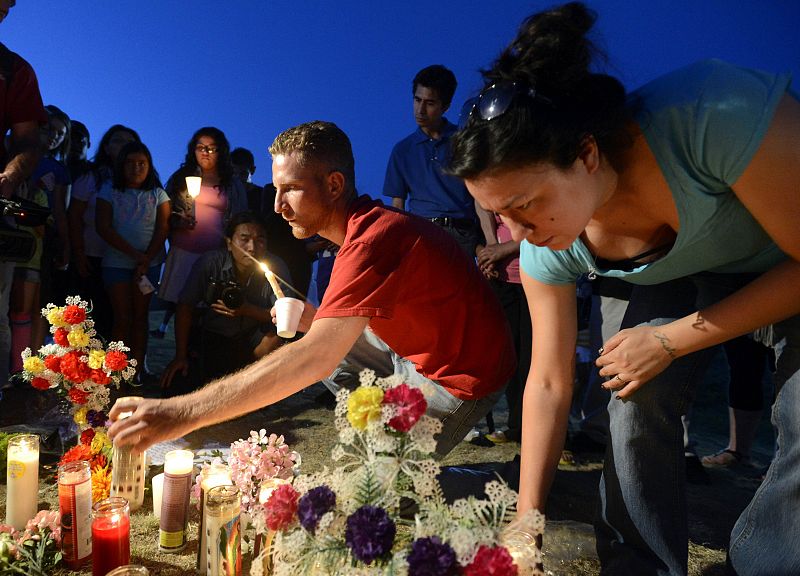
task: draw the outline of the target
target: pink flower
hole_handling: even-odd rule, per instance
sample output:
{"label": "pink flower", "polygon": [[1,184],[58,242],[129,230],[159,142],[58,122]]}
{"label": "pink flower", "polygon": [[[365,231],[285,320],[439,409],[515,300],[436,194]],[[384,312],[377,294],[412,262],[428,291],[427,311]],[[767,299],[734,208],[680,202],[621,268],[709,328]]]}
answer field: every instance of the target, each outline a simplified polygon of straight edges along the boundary
{"label": "pink flower", "polygon": [[518,568],[506,548],[501,546],[490,547],[481,545],[472,562],[464,568],[463,572],[464,576],[518,576]]}
{"label": "pink flower", "polygon": [[299,494],[290,484],[283,484],[274,490],[265,504],[264,508],[267,527],[273,531],[286,529],[293,522],[297,510]]}
{"label": "pink flower", "polygon": [[408,432],[417,422],[425,412],[427,407],[427,403],[421,390],[407,386],[407,384],[403,383],[386,391],[383,398],[383,403],[395,407],[395,416],[388,423],[389,426],[400,432]]}

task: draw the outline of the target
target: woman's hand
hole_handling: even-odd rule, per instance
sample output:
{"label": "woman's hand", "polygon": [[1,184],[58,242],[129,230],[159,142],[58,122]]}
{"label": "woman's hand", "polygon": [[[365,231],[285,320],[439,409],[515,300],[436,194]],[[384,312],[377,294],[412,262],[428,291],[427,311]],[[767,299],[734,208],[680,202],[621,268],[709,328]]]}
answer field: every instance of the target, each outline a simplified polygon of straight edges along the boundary
{"label": "woman's hand", "polygon": [[645,326],[622,330],[607,341],[601,349],[601,354],[596,361],[596,365],[600,368],[599,375],[610,379],[602,386],[609,390],[616,390],[619,399],[627,399],[644,384],[666,369],[675,357],[675,350],[664,330],[665,326]]}

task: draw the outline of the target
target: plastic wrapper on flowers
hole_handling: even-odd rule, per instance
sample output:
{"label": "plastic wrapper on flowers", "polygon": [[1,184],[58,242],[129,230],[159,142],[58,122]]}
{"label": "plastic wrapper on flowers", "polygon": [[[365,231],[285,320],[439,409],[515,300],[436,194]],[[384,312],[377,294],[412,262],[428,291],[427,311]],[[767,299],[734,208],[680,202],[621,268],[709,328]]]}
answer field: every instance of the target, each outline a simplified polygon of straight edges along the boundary
{"label": "plastic wrapper on flowers", "polygon": [[41,312],[49,321],[53,342],[42,346],[35,355],[29,347],[22,352],[23,366],[21,377],[35,388],[42,390],[54,389],[70,402],[72,417],[79,429],[79,443],[63,456],[61,463],[77,460],[88,460],[91,467],[93,502],[108,496],[111,478],[111,443],[106,433],[107,409],[110,399],[109,386],[118,386],[134,377],[136,361],[128,357],[129,349],[121,342],[112,342],[105,346],[97,336],[88,303],[77,296],[66,298],[66,305],[62,307],[49,304]]}
{"label": "plastic wrapper on flowers", "polygon": [[278,487],[264,504],[250,510],[257,532],[269,534],[272,546],[252,562],[251,575],[273,574],[277,576],[300,574],[334,575],[373,574],[448,576],[452,574],[512,576],[542,574],[540,549],[535,544],[544,530],[544,516],[534,510],[516,519],[517,494],[500,481],[487,482],[484,499],[471,496],[448,505],[438,481],[439,466],[432,457],[442,423],[424,414],[427,404],[423,392],[394,377],[376,379],[373,372],[367,369],[360,374],[361,385],[355,391],[340,390],[334,415],[339,440],[332,452],[333,466],[315,474],[297,476],[292,484]]}

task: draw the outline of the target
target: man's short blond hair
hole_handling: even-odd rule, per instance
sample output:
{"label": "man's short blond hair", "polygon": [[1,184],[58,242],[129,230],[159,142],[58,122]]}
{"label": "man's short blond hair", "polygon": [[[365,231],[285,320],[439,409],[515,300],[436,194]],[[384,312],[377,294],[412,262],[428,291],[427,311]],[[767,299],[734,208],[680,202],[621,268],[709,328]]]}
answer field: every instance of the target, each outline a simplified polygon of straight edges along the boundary
{"label": "man's short blond hair", "polygon": [[341,172],[345,178],[345,187],[355,192],[355,180],[354,159],[350,140],[344,132],[333,123],[322,121],[312,121],[288,129],[278,135],[269,148],[269,152],[273,158],[279,155],[289,155],[294,153],[296,159],[301,166],[320,165],[331,171]]}

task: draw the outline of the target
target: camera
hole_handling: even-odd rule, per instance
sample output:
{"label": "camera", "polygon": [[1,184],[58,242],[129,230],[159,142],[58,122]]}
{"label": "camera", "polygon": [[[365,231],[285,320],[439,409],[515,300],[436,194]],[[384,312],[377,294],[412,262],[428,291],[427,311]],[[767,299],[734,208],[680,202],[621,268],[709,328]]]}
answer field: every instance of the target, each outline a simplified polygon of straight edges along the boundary
{"label": "camera", "polygon": [[[36,239],[30,232],[10,227],[0,219],[0,261],[19,262],[26,262],[34,255],[36,248]],[[0,198],[0,216],[13,216],[17,224],[27,226],[35,227],[43,224],[47,221],[50,214],[49,210],[34,203],[18,197],[14,197],[10,199]]]}
{"label": "camera", "polygon": [[244,294],[240,285],[235,281],[216,278],[211,278],[207,286],[205,297],[206,303],[211,304],[220,299],[228,308],[233,309],[239,308],[244,302]]}

